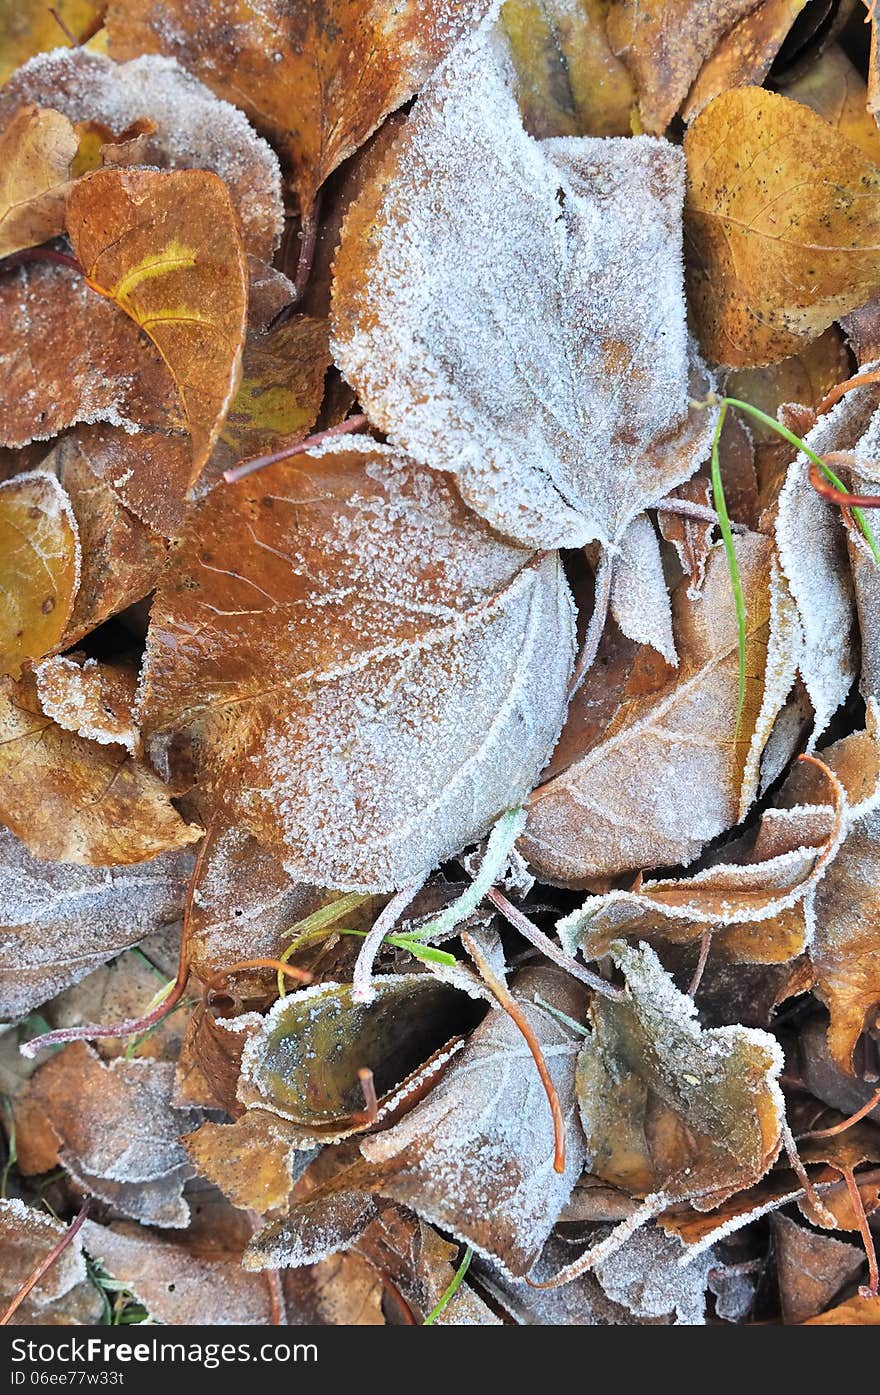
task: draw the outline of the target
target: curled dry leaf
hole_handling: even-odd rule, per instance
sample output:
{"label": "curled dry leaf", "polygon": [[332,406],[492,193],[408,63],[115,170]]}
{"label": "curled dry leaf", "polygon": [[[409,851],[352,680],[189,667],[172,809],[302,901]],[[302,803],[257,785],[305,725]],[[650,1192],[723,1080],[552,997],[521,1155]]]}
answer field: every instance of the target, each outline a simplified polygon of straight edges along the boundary
{"label": "curled dry leaf", "polygon": [[670,666],[677,667],[678,661],[672,627],[672,612],[658,539],[648,515],[639,515],[629,525],[621,538],[619,551],[614,558],[610,604],[611,612],[623,634],[640,644],[650,644]]}
{"label": "curled dry leaf", "polygon": [[89,285],[126,313],[155,343],[179,390],[192,440],[192,482],[201,471],[215,443],[240,378],[247,305],[247,267],[236,216],[224,183],[207,171],[168,171],[103,169],[85,176],[73,186],[67,201],[67,230]]}
{"label": "curled dry leaf", "polygon": [[80,141],[71,124],[60,112],[30,105],[22,107],[0,136],[0,256],[5,256],[22,248],[34,246],[59,235],[64,227],[65,186]]}
{"label": "curled dry leaf", "polygon": [[[674,546],[682,570],[689,579],[688,594],[691,599],[697,599],[705,579],[706,566],[711,552],[715,525],[710,521],[703,521],[668,512],[658,512],[658,524],[661,537]],[[701,476],[696,476],[671,491],[671,498],[710,507],[711,489],[710,482]]]}
{"label": "curled dry leaf", "polygon": [[655,134],[664,132],[688,93],[705,60],[725,33],[757,6],[758,0],[646,0],[618,0],[609,8],[608,33],[614,51],[623,58],[633,76],[639,97],[639,109],[644,129]]}
{"label": "curled dry leaf", "polygon": [[82,1232],[83,1243],[89,1255],[139,1299],[154,1320],[164,1324],[191,1326],[236,1324],[268,1326],[272,1321],[270,1288],[262,1275],[251,1275],[241,1269],[240,1252],[225,1251],[201,1253],[191,1240],[177,1242],[152,1234],[149,1230],[123,1223],[108,1227],[87,1219]]}
{"label": "curled dry leaf", "polygon": [[421,96],[389,158],[348,212],[335,265],[332,326],[335,358],[372,420],[421,464],[454,473],[467,502],[503,532],[538,548],[616,541],[632,518],[694,472],[709,449],[713,413],[689,408],[689,395],[700,396],[698,376],[689,384],[689,353],[681,285],[681,155],[672,145],[646,139],[537,142],[524,131],[513,92],[514,72],[500,36],[482,33],[461,43]]}
{"label": "curled dry leaf", "polygon": [[111,0],[106,20],[111,52],[119,59],[157,51],[173,56],[219,94],[237,103],[262,130],[276,139],[291,162],[301,209],[307,214],[322,183],[341,161],[353,153],[392,111],[410,98],[455,40],[487,7],[484,0],[404,0],[391,9],[381,0],[217,0],[207,9],[196,0],[166,0],[159,9],[152,0]]}
{"label": "curled dry leaf", "polygon": [[[11,1318],[11,1324],[58,1325],[76,1325],[98,1322],[101,1310],[101,1297],[88,1281],[80,1233],[65,1247]],[[28,1206],[18,1199],[4,1197],[0,1202],[0,1247],[3,1257],[0,1267],[0,1307],[15,1297],[26,1280],[64,1237],[67,1227],[48,1213]]]}
{"label": "curled dry leaf", "polygon": [[137,673],[133,667],[99,662],[82,654],[46,658],[34,669],[39,701],[45,715],[61,727],[103,745],[120,744],[134,756],[139,746],[140,738],[132,713],[137,683]]}
{"label": "curled dry leaf", "polygon": [[0,1018],[7,1019],[22,1016],[162,925],[174,921],[182,911],[190,868],[188,854],[173,852],[140,864],[135,869],[93,868],[35,859],[12,833],[0,828]]}
{"label": "curled dry leaf", "polygon": [[534,0],[505,0],[500,13],[501,27],[507,39],[516,73],[516,92],[525,127],[536,138],[567,136],[630,136],[635,95],[627,69],[612,50],[605,31],[605,22],[610,6],[609,0]]}
{"label": "curled dry leaf", "polygon": [[691,122],[709,102],[721,93],[736,87],[762,85],[793,23],[806,4],[806,0],[760,0],[724,34],[719,44],[704,63],[681,111],[682,119]]}
{"label": "curled dry leaf", "polygon": [[171,803],[166,789],[158,777],[118,746],[104,746],[64,730],[42,712],[33,675],[26,675],[17,683],[5,678],[0,685],[0,817],[35,856],[55,861],[110,866],[140,862],[199,840],[203,832],[197,825],[185,823]]}
{"label": "curled dry leaf", "polygon": [[781,360],[880,289],[880,256],[877,233],[880,216],[880,170],[809,108],[761,88],[741,88],[720,95],[695,119],[684,140],[689,174],[684,216],[689,247],[689,296],[702,347],[709,359],[732,366],[747,366]]}
{"label": "curled dry leaf", "polygon": [[0,675],[18,676],[24,662],[39,659],[59,645],[70,620],[80,580],[81,555],[77,525],[69,497],[53,475],[40,471],[17,476],[0,484]]}
{"label": "curled dry leaf", "polygon": [[224,182],[240,220],[247,251],[268,260],[279,243],[283,222],[280,169],[276,155],[237,108],[222,101],[171,59],[147,55],[119,65],[101,54],[80,49],[64,50],[52,45],[54,51],[38,56],[18,70],[0,92],[0,130],[6,127],[23,102],[53,108],[74,123],[92,123],[113,140],[144,118],[151,127],[134,148],[110,149],[109,154],[125,165],[145,165],[162,169],[198,169],[214,171]]}
{"label": "curled dry leaf", "polygon": [[[208,1122],[182,1140],[187,1153],[198,1173],[218,1186],[234,1205],[261,1214],[288,1206],[295,1179],[294,1165],[297,1157],[286,1122],[266,1110],[251,1107],[233,1124],[224,1125]],[[312,1156],[304,1154],[306,1162]]]}
{"label": "curled dry leaf", "polygon": [[173,1063],[141,1059],[116,1059],[108,1066],[82,1041],[66,1046],[39,1068],[15,1103],[19,1167],[25,1175],[49,1170],[61,1163],[79,1186],[132,1218],[164,1227],[186,1227],[190,1212],[181,1192],[190,1170],[178,1136],[198,1123],[198,1113],[172,1108]]}
{"label": "curled dry leaf", "polygon": [[558,736],[573,648],[571,604],[556,556],[534,557],[496,536],[465,510],[447,482],[368,440],[350,438],[346,449],[300,456],[208,496],[196,510],[154,601],[138,711],[145,738],[157,749],[168,736],[186,737],[207,800],[224,796],[230,815],[266,844],[277,846],[291,875],[341,889],[381,890],[406,884],[483,834],[500,811],[526,797]]}
{"label": "curled dry leaf", "polygon": [[[747,610],[746,701],[735,741],[738,672],[738,644],[727,563],[719,544],[709,557],[703,590],[695,602],[682,581],[673,595],[674,630],[680,665],[664,682],[642,686],[636,673],[631,679],[632,697],[624,687],[617,709],[605,726],[589,723],[583,729],[584,743],[561,736],[567,760],[530,798],[528,823],[519,845],[535,872],[554,883],[587,887],[594,877],[691,861],[708,841],[744,818],[758,787],[760,757],[777,715],[793,683],[801,639],[792,604],[778,575],[769,541],[751,533],[735,541]],[[574,733],[583,726],[580,705],[590,707],[593,685],[608,682],[600,667],[572,703],[568,722]]]}
{"label": "curled dry leaf", "polygon": [[689,1198],[699,1210],[709,1210],[762,1177],[780,1151],[785,1102],[776,1080],[784,1061],[776,1039],[762,1031],[736,1026],[701,1030],[692,1000],[678,991],[649,947],[634,948],[617,941],[610,952],[626,976],[627,994],[621,1001],[595,997],[591,1009],[593,1033],[583,1046],[578,1063],[577,1086],[581,1117],[587,1141],[587,1168],[596,1175],[639,1196],[663,1191],[669,1201]]}

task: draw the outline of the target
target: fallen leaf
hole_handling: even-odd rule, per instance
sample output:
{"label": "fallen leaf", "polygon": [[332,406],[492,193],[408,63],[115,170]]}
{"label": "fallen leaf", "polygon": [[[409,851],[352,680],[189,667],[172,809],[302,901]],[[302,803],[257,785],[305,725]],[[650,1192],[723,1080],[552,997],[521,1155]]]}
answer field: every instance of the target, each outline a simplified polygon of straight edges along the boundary
{"label": "fallen leaf", "polygon": [[44,714],[60,727],[103,745],[120,744],[135,756],[141,741],[132,713],[137,684],[137,671],[131,667],[98,662],[81,653],[44,659],[34,669],[38,698]]}
{"label": "fallen leaf", "polygon": [[[82,1238],[79,1234],[62,1251],[10,1320],[12,1325],[78,1325],[98,1322],[101,1310],[101,1298],[89,1281],[82,1249]],[[18,1199],[4,1197],[0,1202],[0,1236],[2,1243],[3,1262],[0,1268],[0,1297],[4,1306],[15,1297],[24,1283],[64,1236],[68,1227],[46,1212],[28,1206]]]}
{"label": "fallen leaf", "polygon": [[22,248],[31,247],[60,235],[64,226],[65,187],[79,143],[77,135],[69,121],[59,112],[30,105],[22,107],[0,136],[0,256],[5,256]]}
{"label": "fallen leaf", "polygon": [[183,908],[189,872],[189,856],[174,851],[138,865],[135,869],[86,867],[35,859],[12,833],[0,828],[0,1019],[21,1017],[161,925],[176,920]]}
{"label": "fallen leaf", "polygon": [[635,93],[626,67],[613,53],[604,28],[611,0],[509,0],[505,0],[500,13],[500,24],[509,44],[517,79],[517,97],[526,130],[534,137],[630,135]]}
{"label": "fallen leaf", "polygon": [[684,140],[689,174],[684,216],[689,249],[689,298],[703,350],[711,360],[736,367],[772,362],[796,352],[804,341],[814,338],[837,318],[861,304],[880,289],[880,258],[876,249],[880,202],[880,169],[812,110],[780,95],[757,88],[740,88],[718,96],[692,123]]}
{"label": "fallen leaf", "polygon": [[5,678],[0,685],[0,817],[35,856],[55,861],[110,866],[139,862],[197,841],[203,835],[200,826],[185,823],[171,803],[162,781],[119,746],[106,747],[63,730],[42,712],[31,675],[17,683]]}
{"label": "fallen leaf", "polygon": [[500,810],[526,797],[558,733],[572,656],[571,605],[556,557],[535,558],[497,537],[464,510],[447,482],[366,439],[349,438],[347,449],[300,456],[210,495],[197,507],[153,604],[138,714],[148,744],[160,744],[172,733],[187,736],[206,797],[224,796],[230,815],[265,843],[279,848],[290,873],[304,882],[351,890],[381,890],[406,884],[484,833]]}
{"label": "fallen leaf", "polygon": [[[673,544],[682,570],[688,577],[688,594],[691,599],[697,599],[705,579],[706,567],[711,551],[715,525],[711,522],[697,520],[673,513],[659,512],[658,523],[661,538]],[[711,487],[706,479],[698,475],[671,491],[671,496],[706,507],[710,505]]]}
{"label": "fallen leaf", "polygon": [[614,51],[623,58],[633,76],[639,99],[639,108],[644,129],[656,135],[665,131],[689,91],[707,56],[713,52],[718,42],[737,22],[756,8],[760,0],[614,0],[608,16],[608,33]]}
{"label": "fallen leaf", "polygon": [[0,484],[0,598],[0,674],[17,677],[24,662],[40,659],[58,645],[70,620],[80,580],[81,557],[78,531],[70,499],[52,474],[41,471],[19,475]]}
{"label": "fallen leaf", "polygon": [[67,229],[89,285],[130,316],[158,348],[179,389],[193,443],[192,483],[206,462],[238,386],[246,322],[247,268],[236,217],[224,184],[216,175],[202,171],[101,170],[86,175],[73,186],[67,201]]}
{"label": "fallen leaf", "polygon": [[268,261],[279,244],[283,223],[280,169],[277,156],[236,108],[221,100],[172,60],[151,56],[139,57],[129,63],[116,64],[104,55],[81,49],[65,50],[53,45],[53,52],[39,56],[18,70],[0,92],[0,129],[4,129],[23,102],[56,109],[74,123],[95,123],[114,140],[144,118],[152,128],[133,149],[107,150],[116,161],[162,169],[197,169],[213,171],[224,181],[239,218],[247,251]]}
{"label": "fallen leaf", "polygon": [[251,1108],[232,1124],[224,1125],[208,1122],[182,1140],[188,1155],[199,1174],[218,1185],[233,1204],[260,1214],[280,1209],[288,1204],[296,1176],[295,1167],[296,1153],[285,1122],[267,1110]]}
{"label": "fallen leaf", "polygon": [[854,1282],[861,1272],[864,1262],[864,1253],[855,1246],[813,1231],[778,1213],[772,1219],[779,1288],[784,1322],[790,1325],[804,1322],[824,1311],[846,1284]]}
{"label": "fallen leaf", "polygon": [[760,87],[764,82],[779,51],[796,18],[805,7],[806,0],[762,0],[730,28],[702,66],[682,108],[682,120],[691,122],[714,97],[735,87],[752,86]]}
{"label": "fallen leaf", "polygon": [[820,1315],[808,1319],[803,1325],[841,1325],[863,1326],[880,1325],[880,1298],[863,1298],[858,1295]]}
{"label": "fallen leaf", "polygon": [[639,1195],[663,1192],[668,1201],[688,1198],[700,1210],[709,1210],[760,1179],[780,1152],[784,1099],[776,1081],[784,1060],[777,1043],[768,1033],[740,1026],[701,1030],[692,1000],[679,992],[647,945],[637,949],[617,941],[610,952],[626,977],[627,995],[622,1001],[596,997],[591,1008],[593,1033],[583,1046],[578,1062],[577,1091],[587,1144],[587,1168],[597,1176]]}
{"label": "fallen leaf", "polygon": [[[738,661],[736,628],[727,563],[719,544],[709,557],[703,589],[696,602],[689,597],[684,580],[673,594],[674,629],[680,665],[666,681],[645,691],[636,685],[632,698],[623,690],[617,710],[606,725],[586,729],[590,746],[567,745],[567,765],[555,768],[529,801],[529,821],[518,845],[535,872],[552,883],[582,887],[598,876],[690,862],[707,842],[743,818],[757,792],[760,756],[775,718],[793,683],[800,640],[791,602],[770,569],[772,548],[767,540],[751,534],[735,542],[748,614],[746,704],[735,742]],[[590,676],[570,711],[569,724],[578,723],[580,706],[593,700]],[[600,668],[593,680],[599,687],[606,681]]]}
{"label": "fallen leaf", "polygon": [[785,95],[811,108],[875,164],[880,163],[880,134],[876,121],[867,109],[868,89],[863,78],[841,47],[832,44],[813,63],[785,85]]}
{"label": "fallen leaf", "polygon": [[172,55],[220,95],[231,99],[280,144],[292,164],[301,210],[308,215],[319,188],[330,173],[365,141],[387,115],[410,98],[461,33],[487,8],[480,0],[404,0],[390,11],[381,0],[294,0],[294,4],[280,0],[220,0],[208,9],[194,0],[166,0],[159,11],[151,0],[111,0],[106,21],[112,54],[119,59],[155,51]]}
{"label": "fallen leaf", "polygon": [[454,473],[467,503],[499,530],[535,548],[617,542],[630,520],[694,472],[708,451],[713,413],[689,407],[689,398],[700,396],[700,370],[690,360],[681,285],[681,155],[665,142],[591,140],[537,142],[525,132],[516,106],[512,65],[500,37],[481,34],[462,43],[422,94],[387,162],[348,211],[336,259],[331,340],[337,362],[373,423],[423,465]]}
{"label": "fallen leaf", "polygon": [[624,635],[640,644],[650,644],[669,665],[677,667],[678,661],[672,627],[672,611],[658,538],[650,519],[644,514],[638,516],[629,524],[620,541],[620,549],[614,558],[610,603],[611,613]]}

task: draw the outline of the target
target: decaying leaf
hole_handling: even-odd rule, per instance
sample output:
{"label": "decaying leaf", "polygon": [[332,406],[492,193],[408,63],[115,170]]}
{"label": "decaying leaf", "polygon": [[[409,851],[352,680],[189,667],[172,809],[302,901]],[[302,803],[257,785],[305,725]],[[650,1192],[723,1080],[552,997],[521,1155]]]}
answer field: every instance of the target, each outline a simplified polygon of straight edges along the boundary
{"label": "decaying leaf", "polygon": [[715,50],[703,65],[682,109],[682,118],[690,122],[716,96],[735,87],[761,86],[793,23],[806,4],[806,0],[762,0],[726,32]]}
{"label": "decaying leaf", "polygon": [[34,677],[28,674],[17,683],[5,678],[0,685],[0,817],[35,856],[61,862],[110,866],[140,862],[199,840],[201,827],[186,823],[171,803],[166,788],[153,772],[130,756],[123,746],[104,746],[63,729],[44,714],[37,696]]}
{"label": "decaying leaf", "polygon": [[593,1174],[639,1195],[663,1192],[668,1200],[689,1198],[699,1210],[708,1210],[762,1177],[779,1153],[784,1112],[783,1096],[776,1081],[784,1059],[775,1039],[767,1033],[737,1026],[700,1030],[692,1000],[678,992],[652,951],[615,942],[611,953],[626,977],[627,995],[622,1001],[596,997],[590,1009],[593,1029],[579,1056],[577,1083],[581,1117],[587,1141],[587,1166]]}
{"label": "decaying leaf", "polygon": [[65,187],[79,143],[77,135],[69,121],[59,112],[34,106],[23,106],[0,136],[0,256],[5,256],[22,248],[36,245],[60,234],[64,225]]}
{"label": "decaying leaf", "polygon": [[880,218],[880,171],[860,151],[811,110],[778,94],[747,86],[718,96],[692,123],[684,140],[689,172],[685,214],[689,253],[689,295],[703,350],[714,361],[737,367],[772,362],[791,354],[837,319],[875,294],[880,286],[880,255],[877,250],[877,229]]}
{"label": "decaying leaf", "polygon": [[70,499],[53,475],[40,471],[19,475],[0,484],[0,674],[17,677],[24,661],[40,659],[58,645],[70,620],[80,580],[81,556],[78,531]]}
{"label": "decaying leaf", "polygon": [[809,107],[838,131],[840,135],[854,144],[875,164],[880,163],[880,134],[876,121],[867,108],[868,95],[867,84],[841,48],[835,44],[825,50],[812,65],[785,86],[785,95]]}
{"label": "decaying leaf", "polygon": [[171,852],[131,869],[93,868],[35,859],[10,831],[0,830],[0,1019],[21,1017],[161,925],[174,921],[182,911],[190,867],[188,854]]}
{"label": "decaying leaf", "polygon": [[[54,1325],[95,1323],[100,1319],[101,1297],[88,1281],[80,1234],[67,1245],[11,1318],[12,1324]],[[0,1301],[4,1305],[17,1295],[22,1285],[64,1236],[67,1227],[48,1213],[28,1206],[18,1199],[4,1197],[0,1202],[0,1236],[3,1259],[0,1265]]]}
{"label": "decaying leaf", "polygon": [[493,534],[463,508],[447,482],[366,439],[349,439],[346,449],[297,457],[208,496],[196,510],[153,603],[138,714],[146,738],[155,747],[172,734],[187,737],[206,796],[224,798],[232,815],[263,842],[278,847],[290,872],[304,881],[357,891],[400,887],[481,835],[502,809],[526,797],[558,733],[573,650],[570,601],[556,557],[536,558]]}
{"label": "decaying leaf", "polygon": [[202,171],[104,170],[89,173],[73,186],[67,201],[67,229],[89,285],[126,313],[154,342],[179,388],[192,443],[194,481],[210,454],[239,382],[246,321],[247,268],[236,217],[226,187],[216,175]]}
{"label": "decaying leaf", "polygon": [[607,0],[504,0],[499,20],[509,43],[517,79],[517,96],[526,129],[537,138],[568,136],[630,136],[635,93],[626,67],[614,54],[605,31],[605,20],[611,6]]}
{"label": "decaying leaf", "polygon": [[864,1263],[864,1255],[856,1246],[825,1235],[817,1234],[783,1215],[774,1215],[773,1227],[781,1301],[784,1321],[791,1325],[809,1320],[825,1310],[845,1285],[858,1278]]}
{"label": "decaying leaf", "polygon": [[[793,683],[800,643],[793,607],[775,572],[769,541],[751,534],[736,543],[747,608],[746,702],[736,741],[737,635],[726,560],[718,545],[709,557],[702,593],[693,601],[683,580],[673,595],[673,625],[680,664],[667,680],[645,690],[633,682],[633,696],[622,690],[618,709],[605,726],[587,727],[587,747],[560,739],[568,762],[535,791],[529,803],[529,821],[519,846],[535,871],[551,882],[584,887],[598,876],[692,861],[705,843],[743,818],[757,791],[760,756],[777,714]],[[579,723],[579,705],[592,703],[590,677],[571,705],[569,726]]]}
{"label": "decaying leaf", "polygon": [[267,143],[257,135],[241,112],[218,98],[174,61],[148,55],[120,65],[102,55],[82,49],[64,50],[52,44],[53,52],[38,56],[18,70],[0,92],[0,129],[6,129],[23,102],[53,108],[74,123],[94,123],[112,139],[128,130],[139,120],[146,119],[152,127],[134,152],[126,152],[122,162],[164,169],[198,169],[214,171],[224,182],[239,218],[247,251],[268,260],[279,243],[282,227],[281,177],[277,157]]}
{"label": "decaying leaf", "polygon": [[581,546],[591,541],[615,542],[634,516],[694,472],[708,451],[713,413],[689,408],[689,395],[700,396],[699,371],[689,385],[689,354],[681,287],[681,156],[670,144],[647,140],[535,141],[523,128],[513,92],[514,73],[501,37],[481,32],[462,43],[424,91],[386,162],[348,212],[335,265],[333,343],[336,360],[372,420],[421,464],[455,473],[466,501],[500,530],[533,547]]}
{"label": "decaying leaf", "polygon": [[44,714],[61,727],[104,745],[121,744],[133,755],[137,753],[140,737],[132,714],[138,675],[133,667],[103,663],[77,653],[45,659],[35,667],[37,694]]}
{"label": "decaying leaf", "polygon": [[174,1109],[170,1103],[175,1069],[171,1063],[140,1059],[116,1059],[108,1066],[82,1041],[68,1045],[39,1068],[16,1103],[19,1166],[25,1174],[47,1171],[61,1163],[85,1191],[101,1198],[123,1214],[162,1227],[187,1227],[190,1212],[181,1192],[190,1170],[178,1136],[198,1123],[198,1113]]}
{"label": "decaying leaf", "polygon": [[865,1298],[858,1295],[822,1314],[808,1319],[804,1325],[880,1326],[880,1297]]}

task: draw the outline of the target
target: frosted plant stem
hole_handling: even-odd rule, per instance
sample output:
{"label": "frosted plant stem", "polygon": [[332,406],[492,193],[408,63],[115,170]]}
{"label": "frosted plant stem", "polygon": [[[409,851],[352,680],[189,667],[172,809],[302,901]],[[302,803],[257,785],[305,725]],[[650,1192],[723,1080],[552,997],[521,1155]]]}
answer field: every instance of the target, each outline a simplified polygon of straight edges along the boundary
{"label": "frosted plant stem", "polygon": [[781,1128],[781,1139],[791,1167],[800,1183],[806,1198],[814,1208],[818,1216],[832,1229],[836,1228],[836,1220],[821,1200],[807,1173],[799,1154],[789,1125],[786,1119]]}
{"label": "frosted plant stem", "polygon": [[293,445],[282,448],[275,452],[251,458],[224,472],[223,478],[228,483],[234,483],[265,467],[307,452],[327,440],[356,431],[367,425],[367,417],[362,414],[355,414],[335,426],[314,434]]}
{"label": "frosted plant stem", "polygon": [[611,596],[613,573],[613,559],[610,553],[603,549],[595,578],[595,586],[593,608],[569,688],[568,697],[570,701],[579,690],[595,660],[607,619]]}
{"label": "frosted plant stem", "polygon": [[380,946],[386,934],[391,930],[424,883],[424,879],[420,878],[396,893],[381,912],[364,940],[358,955],[353,974],[352,1001],[366,1003],[373,999],[372,971],[374,962]]}
{"label": "frosted plant stem", "polygon": [[538,1282],[526,1275],[526,1283],[531,1287],[539,1289],[552,1289],[566,1285],[614,1254],[625,1244],[636,1231],[655,1218],[669,1203],[669,1198],[662,1192],[648,1195],[632,1215],[617,1225],[607,1237],[586,1251],[577,1259],[559,1271],[552,1279]]}
{"label": "frosted plant stem", "polygon": [[519,933],[536,948],[559,967],[603,996],[614,999],[625,997],[625,990],[611,984],[569,956],[522,912],[515,907],[501,892],[494,888],[487,893],[487,898]]}
{"label": "frosted plant stem", "polygon": [[8,1325],[15,1313],[35,1286],[73,1240],[87,1218],[89,1203],[87,1200],[78,1214],[56,1243],[37,1265],[18,1291],[0,1318],[0,1325]]}
{"label": "frosted plant stem", "polygon": [[[660,501],[655,508],[658,513],[665,513],[717,525],[721,522],[715,509],[697,502],[683,499],[669,498]],[[748,532],[747,525],[731,520],[730,527],[733,532],[744,534]]]}
{"label": "frosted plant stem", "polygon": [[428,940],[441,936],[447,936],[478,907],[504,869],[509,854],[526,823],[526,809],[519,808],[508,811],[497,820],[490,834],[485,854],[478,872],[471,883],[458,899],[427,925],[411,932],[410,937],[415,940]]}

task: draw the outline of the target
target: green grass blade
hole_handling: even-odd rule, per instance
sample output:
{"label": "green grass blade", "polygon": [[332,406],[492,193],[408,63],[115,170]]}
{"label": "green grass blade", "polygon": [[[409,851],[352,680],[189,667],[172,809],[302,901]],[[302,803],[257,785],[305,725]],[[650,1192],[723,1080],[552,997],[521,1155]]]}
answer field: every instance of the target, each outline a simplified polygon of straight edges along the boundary
{"label": "green grass blade", "polygon": [[719,443],[730,399],[722,399],[718,420],[713,438],[711,458],[711,473],[714,505],[717,512],[730,575],[736,613],[738,646],[738,691],[734,743],[738,740],[745,700],[746,686],[747,613],[730,520],[727,508],[720,466]]}
{"label": "green grass blade", "polygon": [[449,1304],[463,1281],[473,1257],[473,1247],[468,1244],[463,1258],[450,1283],[435,1306],[425,1319],[423,1325],[433,1325]]}

